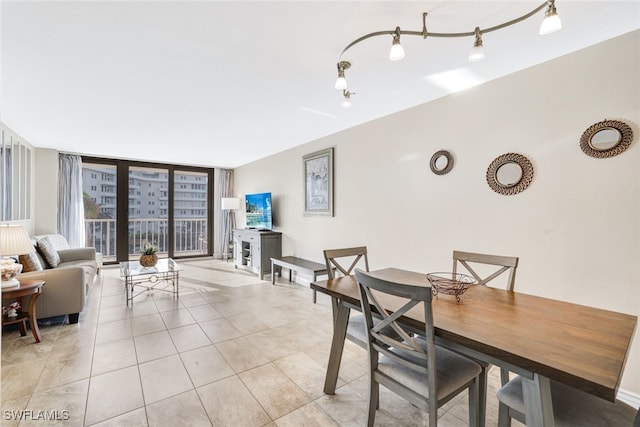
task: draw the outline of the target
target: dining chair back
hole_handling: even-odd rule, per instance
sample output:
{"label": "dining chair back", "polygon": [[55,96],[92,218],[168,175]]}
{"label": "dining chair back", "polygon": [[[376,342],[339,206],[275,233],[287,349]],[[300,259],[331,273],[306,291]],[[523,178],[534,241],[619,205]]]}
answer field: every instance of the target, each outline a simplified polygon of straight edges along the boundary
{"label": "dining chair back", "polygon": [[[477,426],[479,405],[478,388],[478,380],[481,368],[477,363],[456,353],[436,345],[435,340],[431,288],[387,281],[357,268],[355,272],[358,283],[362,311],[365,319],[367,335],[367,346],[369,353],[369,381],[368,426],[373,426],[377,409],[379,405],[379,385],[382,385],[429,413],[429,427],[437,427],[437,409],[463,391],[468,389],[469,413],[469,426]],[[420,331],[421,338],[417,337],[400,322],[402,316],[414,308],[424,315],[424,331]],[[385,310],[383,300],[389,296],[399,298],[402,305],[391,313]],[[374,312],[380,317],[378,321],[373,317]]]}
{"label": "dining chair back", "polygon": [[[550,383],[555,427],[606,427],[617,426],[640,427],[640,411],[618,400],[611,402],[577,389],[552,380]],[[526,423],[522,378],[517,376],[500,388],[497,394],[499,404],[498,427],[510,427],[512,418],[522,423]]]}
{"label": "dining chair back", "polygon": [[[506,273],[506,289],[510,291],[514,290],[516,270],[518,265],[519,257],[492,255],[453,250],[453,272],[457,273],[460,265],[463,268],[465,273],[472,275],[479,284],[486,285],[499,277],[504,278]],[[481,407],[480,420],[481,427],[484,427],[486,415],[486,406],[488,383],[488,372],[491,366],[488,362],[478,361],[482,368],[482,372],[480,376],[480,403]],[[509,371],[502,367],[500,371],[502,385],[506,384],[509,380]]]}
{"label": "dining chair back", "polygon": [[[479,283],[485,285],[500,276],[504,273],[508,274],[506,285],[506,290],[513,291],[515,282],[515,276],[519,258],[518,257],[491,255],[459,251],[453,250],[453,273],[458,272],[458,264],[462,265],[467,273],[471,274]],[[488,271],[481,271],[482,266],[496,267],[496,269],[490,267]]]}
{"label": "dining chair back", "polygon": [[[338,277],[351,275],[356,267],[364,268],[365,271],[369,271],[368,259],[366,246],[359,247],[328,249],[323,251],[329,280]],[[366,348],[365,325],[364,316],[360,314],[356,314],[349,317],[348,325],[346,333],[346,337],[352,342],[363,348]],[[331,303],[334,304],[333,298]]]}
{"label": "dining chair back", "polygon": [[330,249],[324,250],[324,255],[329,279],[332,279],[341,275],[346,276],[351,275],[353,271],[356,267],[364,265],[365,271],[369,271],[368,259],[366,246],[357,247],[336,249]]}

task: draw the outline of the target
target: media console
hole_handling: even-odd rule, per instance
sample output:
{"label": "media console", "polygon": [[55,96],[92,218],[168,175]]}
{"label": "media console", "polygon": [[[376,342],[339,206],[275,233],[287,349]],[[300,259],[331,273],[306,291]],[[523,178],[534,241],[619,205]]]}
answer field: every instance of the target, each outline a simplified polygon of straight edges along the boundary
{"label": "media console", "polygon": [[282,233],[271,231],[261,231],[254,229],[233,229],[234,249],[234,267],[244,269],[250,271],[259,276],[260,280],[264,280],[264,276],[271,273],[271,258],[280,258],[282,254]]}

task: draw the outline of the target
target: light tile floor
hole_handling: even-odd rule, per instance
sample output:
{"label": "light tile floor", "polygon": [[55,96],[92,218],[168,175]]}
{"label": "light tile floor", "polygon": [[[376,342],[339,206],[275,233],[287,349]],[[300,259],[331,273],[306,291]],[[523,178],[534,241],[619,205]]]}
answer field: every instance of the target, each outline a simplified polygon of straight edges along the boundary
{"label": "light tile floor", "polygon": [[[350,342],[346,343],[337,391],[334,396],[324,395],[322,391],[332,332],[329,297],[318,294],[318,304],[313,304],[310,289],[279,279],[276,286],[233,268],[231,263],[207,259],[184,261],[179,298],[157,291],[137,297],[131,309],[126,306],[123,287],[117,268],[105,268],[92,288],[78,324],[41,326],[42,342],[36,344],[30,334],[21,338],[17,330],[5,330],[2,335],[2,426],[54,425],[88,426],[366,426],[367,386],[367,363],[365,351]],[[424,426],[429,416],[382,387],[380,408],[376,417],[376,426]],[[439,410],[439,426],[467,426],[466,395],[461,395]],[[497,425],[497,404],[495,393],[499,382],[497,370],[492,370],[489,388],[487,427]],[[13,414],[21,413],[25,419],[18,421]],[[51,423],[42,420],[59,418]]]}

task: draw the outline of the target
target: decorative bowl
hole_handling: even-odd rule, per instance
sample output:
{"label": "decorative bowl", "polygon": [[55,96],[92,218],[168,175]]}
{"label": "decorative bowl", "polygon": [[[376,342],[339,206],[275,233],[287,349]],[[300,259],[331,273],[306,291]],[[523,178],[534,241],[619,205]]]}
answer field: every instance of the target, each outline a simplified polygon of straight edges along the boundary
{"label": "decorative bowl", "polygon": [[436,272],[434,273],[429,273],[426,275],[432,287],[432,293],[435,297],[439,294],[454,295],[458,303],[462,302],[460,296],[470,287],[476,284],[476,279],[471,276],[459,273],[445,272]]}

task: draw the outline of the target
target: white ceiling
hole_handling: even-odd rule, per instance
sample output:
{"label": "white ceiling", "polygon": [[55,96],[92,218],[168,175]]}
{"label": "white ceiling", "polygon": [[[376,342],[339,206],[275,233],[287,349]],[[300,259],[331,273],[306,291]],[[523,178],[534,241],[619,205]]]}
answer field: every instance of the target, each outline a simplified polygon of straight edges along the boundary
{"label": "white ceiling", "polygon": [[543,12],[519,24],[484,36],[486,60],[472,64],[466,60],[473,38],[449,39],[402,36],[407,58],[394,64],[387,60],[391,37],[373,38],[354,46],[342,57],[353,63],[346,76],[354,93],[352,109],[341,108],[341,94],[333,88],[339,54],[348,43],[362,35],[379,30],[422,30],[421,12],[430,12],[426,23],[431,32],[464,32],[497,24],[523,14],[543,2],[539,1],[315,1],[55,1],[1,0],[1,73],[0,120],[35,146],[91,155],[204,166],[235,167],[374,119],[444,96],[448,93],[424,77],[448,71],[470,72],[482,81],[488,81],[640,28],[640,1],[593,1],[555,0],[564,30],[543,37],[537,34]]}

